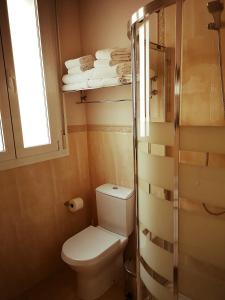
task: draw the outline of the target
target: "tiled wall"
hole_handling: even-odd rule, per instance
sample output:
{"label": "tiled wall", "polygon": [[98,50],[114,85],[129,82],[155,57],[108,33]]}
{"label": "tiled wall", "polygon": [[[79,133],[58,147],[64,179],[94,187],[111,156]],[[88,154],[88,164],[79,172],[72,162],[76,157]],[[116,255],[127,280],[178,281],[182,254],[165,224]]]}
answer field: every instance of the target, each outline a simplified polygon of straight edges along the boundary
{"label": "tiled wall", "polygon": [[[91,180],[93,191],[97,186],[106,182],[132,187],[133,185],[133,159],[132,116],[132,101],[125,101],[127,102],[100,104],[90,104],[86,105],[86,112],[88,128],[88,139],[89,161]],[[127,23],[133,12],[150,1],[116,1],[86,0],[80,2],[80,8],[81,40],[83,53],[94,53],[99,49],[114,47],[130,47],[130,42],[127,36]],[[91,91],[87,93],[88,100],[114,100],[131,99],[131,86],[126,87],[118,87],[103,89],[96,91]]]}
{"label": "tiled wall", "polygon": [[[88,104],[86,107],[87,118],[88,140],[89,160],[90,174],[93,190],[99,185],[108,182],[124,186],[131,187],[133,186],[133,144],[132,111],[132,102],[128,102],[92,104]],[[110,89],[106,96],[106,91],[99,92],[97,90],[89,95],[90,99],[108,99],[110,94],[110,99],[131,99],[131,86],[125,87],[115,87]]]}
{"label": "tiled wall", "polygon": [[[0,235],[1,239],[0,256],[0,298],[6,300],[14,297],[37,283],[47,277],[52,273],[61,268],[63,264],[60,257],[61,248],[64,241],[69,237],[82,229],[88,225],[90,221],[90,211],[89,206],[90,192],[88,162],[87,143],[86,132],[69,133],[70,154],[68,157],[40,163],[32,165],[0,172]],[[66,201],[77,196],[82,196],[85,202],[85,209],[75,214],[69,213],[63,204]]]}
{"label": "tiled wall", "polygon": [[88,140],[90,167],[90,174],[92,179],[92,183],[94,187],[96,187],[104,183],[109,182],[120,185],[129,187],[133,187],[133,155],[132,132],[132,128],[129,126],[125,127],[109,126],[96,126],[88,126]]}

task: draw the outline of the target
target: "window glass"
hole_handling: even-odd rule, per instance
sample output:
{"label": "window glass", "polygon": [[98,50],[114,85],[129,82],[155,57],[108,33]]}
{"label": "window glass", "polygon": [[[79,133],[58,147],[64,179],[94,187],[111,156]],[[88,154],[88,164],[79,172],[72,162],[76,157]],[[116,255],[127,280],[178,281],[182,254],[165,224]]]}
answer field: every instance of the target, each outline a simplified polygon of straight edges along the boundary
{"label": "window glass", "polygon": [[44,145],[51,143],[47,103],[43,64],[41,46],[39,24],[37,5],[37,1],[33,0],[7,0],[8,13],[13,54],[18,98],[23,138],[23,143],[25,148]]}

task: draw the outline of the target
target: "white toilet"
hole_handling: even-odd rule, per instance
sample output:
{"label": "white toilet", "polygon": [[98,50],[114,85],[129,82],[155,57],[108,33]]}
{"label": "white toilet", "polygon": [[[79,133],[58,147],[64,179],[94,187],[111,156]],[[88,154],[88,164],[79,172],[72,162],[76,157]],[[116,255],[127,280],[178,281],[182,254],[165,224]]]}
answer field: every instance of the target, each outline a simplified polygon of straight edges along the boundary
{"label": "white toilet", "polygon": [[122,273],[123,265],[123,252],[128,240],[128,236],[132,233],[134,226],[134,195],[133,190],[128,188],[117,186],[110,184],[104,184],[96,189],[96,196],[98,220],[99,227],[90,226],[69,239],[63,244],[62,251],[62,258],[70,267],[76,271],[77,275],[77,283],[78,295],[81,299],[88,300],[92,300],[97,298],[104,294]]}

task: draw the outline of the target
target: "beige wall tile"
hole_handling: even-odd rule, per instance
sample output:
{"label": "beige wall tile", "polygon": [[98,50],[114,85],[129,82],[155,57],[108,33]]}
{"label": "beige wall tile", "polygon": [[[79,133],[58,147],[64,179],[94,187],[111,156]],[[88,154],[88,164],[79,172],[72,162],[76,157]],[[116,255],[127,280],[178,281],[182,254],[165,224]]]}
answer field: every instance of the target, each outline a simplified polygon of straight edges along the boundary
{"label": "beige wall tile", "polygon": [[107,182],[129,187],[133,187],[133,148],[132,133],[120,133],[112,132],[88,131],[88,144],[89,150],[90,170],[91,178],[93,189],[100,185]]}
{"label": "beige wall tile", "polygon": [[121,102],[121,103],[89,104],[88,104],[86,108],[87,116],[87,123],[93,125],[93,124],[100,125],[114,125],[131,126],[132,124],[132,103],[130,102]]}
{"label": "beige wall tile", "polygon": [[[0,234],[1,238],[0,257],[0,290],[1,298],[5,300],[12,298],[29,288],[61,267],[63,264],[60,257],[61,247],[63,243],[67,238],[86,227],[90,222],[90,210],[89,206],[90,194],[90,187],[88,163],[87,142],[87,137],[86,132],[78,132],[69,135],[70,151],[70,155],[63,158],[5,171],[0,171]],[[85,208],[81,211],[75,214],[70,214],[62,203],[76,196],[81,196],[85,202]]]}

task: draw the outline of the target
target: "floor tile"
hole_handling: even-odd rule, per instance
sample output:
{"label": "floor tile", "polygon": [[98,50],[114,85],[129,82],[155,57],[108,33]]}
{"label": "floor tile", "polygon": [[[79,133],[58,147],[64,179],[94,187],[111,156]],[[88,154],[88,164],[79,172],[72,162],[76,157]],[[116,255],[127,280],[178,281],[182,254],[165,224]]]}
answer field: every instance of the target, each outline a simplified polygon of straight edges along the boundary
{"label": "floor tile", "polygon": [[[76,289],[75,272],[69,269],[67,269],[57,274],[55,274],[50,278],[42,282],[36,286],[29,290],[19,297],[13,300],[80,300],[76,295]],[[114,285],[102,296],[98,300],[123,300],[125,299],[123,287],[120,285]]]}

